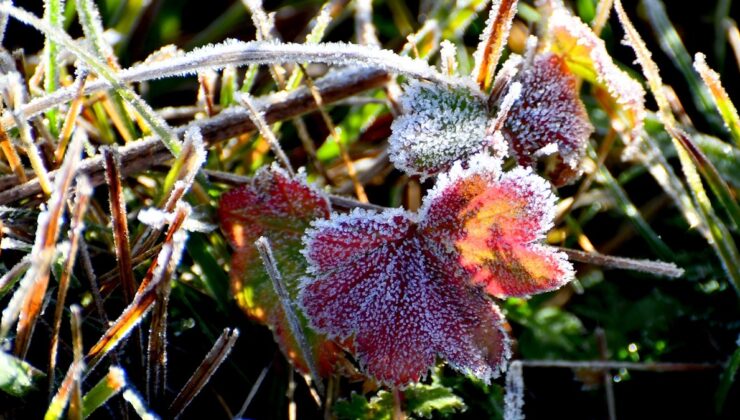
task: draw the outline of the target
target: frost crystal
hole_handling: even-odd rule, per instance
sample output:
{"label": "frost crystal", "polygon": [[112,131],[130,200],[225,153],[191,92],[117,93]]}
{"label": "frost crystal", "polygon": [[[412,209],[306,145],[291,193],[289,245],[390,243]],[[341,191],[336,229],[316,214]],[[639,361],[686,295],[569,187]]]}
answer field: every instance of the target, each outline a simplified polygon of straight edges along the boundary
{"label": "frost crystal", "polygon": [[558,162],[553,170],[547,170],[555,185],[563,185],[580,174],[580,163],[585,153],[588,138],[593,131],[584,106],[578,96],[575,79],[562,59],[555,54],[544,54],[534,58],[533,63],[519,72],[517,80],[523,85],[522,94],[513,106],[506,120],[503,132],[510,144],[520,164],[530,166],[534,164],[539,156],[551,153],[554,147],[558,154]]}
{"label": "frost crystal", "polygon": [[492,138],[486,135],[488,123],[487,108],[484,100],[474,85],[462,83],[458,86],[453,87],[415,80],[407,85],[401,98],[403,114],[395,119],[391,127],[392,133],[389,139],[389,148],[390,158],[396,167],[409,174],[427,177],[448,169],[456,160],[465,159],[493,144]]}
{"label": "frost crystal", "polygon": [[418,215],[394,208],[380,213],[357,209],[347,215],[332,215],[331,219],[314,221],[304,238],[309,277],[303,279],[299,300],[313,327],[333,338],[353,340],[356,355],[364,370],[385,385],[403,386],[424,376],[439,355],[454,368],[487,381],[499,373],[509,356],[508,338],[502,327],[503,318],[496,306],[486,297],[485,292],[500,296],[523,296],[560,287],[573,277],[572,268],[563,255],[539,244],[545,231],[551,227],[554,211],[554,198],[545,180],[522,168],[501,174],[500,160],[484,155],[474,155],[466,169],[455,163],[449,174],[441,176],[437,186],[429,193]]}

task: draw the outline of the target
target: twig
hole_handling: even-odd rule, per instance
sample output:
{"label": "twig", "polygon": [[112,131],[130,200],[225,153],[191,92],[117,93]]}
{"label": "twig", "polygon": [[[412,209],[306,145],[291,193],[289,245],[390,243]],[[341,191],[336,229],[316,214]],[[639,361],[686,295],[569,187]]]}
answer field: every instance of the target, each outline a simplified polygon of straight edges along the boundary
{"label": "twig", "polygon": [[717,370],[722,369],[722,365],[718,363],[687,363],[653,362],[640,363],[632,362],[606,361],[578,361],[556,360],[521,360],[522,366],[536,368],[561,368],[578,369],[598,371],[608,369],[622,369],[638,371],[659,372],[676,372]]}
{"label": "twig", "polygon": [[685,271],[674,264],[660,261],[642,260],[610,256],[597,253],[589,253],[572,249],[557,247],[558,249],[566,254],[570,260],[590,264],[597,265],[609,268],[613,268],[638,271],[666,277],[676,278],[681,277]]}
{"label": "twig", "polygon": [[[325,104],[333,103],[364,91],[382,86],[389,80],[389,74],[383,70],[362,68],[336,72],[316,82]],[[213,144],[255,130],[255,126],[244,109],[234,109],[222,113],[214,117],[196,121],[190,125],[177,128],[177,134],[182,135],[187,128],[194,125],[200,128],[206,143]],[[292,118],[316,110],[316,104],[307,88],[300,88],[287,94],[277,93],[255,101],[257,109],[263,112],[268,124]],[[171,154],[155,135],[134,142],[119,149],[121,155],[122,175],[127,176],[163,163],[171,158]],[[37,178],[28,182],[0,192],[0,205],[11,203],[40,193],[41,189]],[[101,185],[104,181],[102,160],[100,156],[83,160],[79,166],[79,173],[88,175],[93,186]],[[6,185],[11,185],[18,182],[15,176],[11,176]],[[49,173],[51,179],[56,175],[57,170]],[[5,181],[0,177],[0,184]]]}
{"label": "twig", "polygon": [[[616,420],[616,406],[614,392],[614,387],[610,371],[606,370],[602,374],[606,397],[609,417],[609,420]],[[608,361],[608,346],[605,331],[601,328],[597,328],[595,332],[600,356],[602,361]]]}

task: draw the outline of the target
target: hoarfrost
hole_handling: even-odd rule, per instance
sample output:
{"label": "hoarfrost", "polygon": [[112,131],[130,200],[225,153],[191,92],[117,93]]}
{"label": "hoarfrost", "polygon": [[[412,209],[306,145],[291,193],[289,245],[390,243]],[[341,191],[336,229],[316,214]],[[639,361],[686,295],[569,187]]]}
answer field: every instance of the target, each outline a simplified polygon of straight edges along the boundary
{"label": "hoarfrost", "polygon": [[411,175],[420,175],[425,178],[447,169],[457,160],[466,158],[480,151],[487,146],[491,139],[487,135],[488,120],[486,104],[476,87],[462,85],[455,88],[422,81],[411,81],[405,88],[401,99],[403,114],[396,118],[391,127],[392,133],[389,139],[389,157],[396,167]]}

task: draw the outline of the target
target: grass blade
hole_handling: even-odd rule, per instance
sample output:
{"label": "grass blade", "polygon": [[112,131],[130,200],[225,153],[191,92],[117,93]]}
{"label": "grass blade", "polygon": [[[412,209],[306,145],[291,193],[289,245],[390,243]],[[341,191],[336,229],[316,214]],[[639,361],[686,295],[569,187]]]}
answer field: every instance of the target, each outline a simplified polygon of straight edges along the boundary
{"label": "grass blade", "polygon": [[102,152],[105,169],[106,179],[109,190],[109,200],[113,230],[113,236],[121,284],[123,289],[124,300],[127,305],[131,303],[137,287],[134,277],[131,259],[131,251],[129,243],[129,234],[128,223],[121,179],[121,160],[117,147],[105,147]]}
{"label": "grass blade", "polygon": [[156,299],[158,282],[168,281],[174,272],[182,254],[183,247],[187,237],[186,233],[181,229],[184,219],[177,219],[170,227],[170,230],[161,251],[153,262],[132,302],[123,312],[95,345],[90,350],[87,356],[90,367],[94,367],[103,357],[120,343],[142,320],[152,307]]}
{"label": "grass blade", "polygon": [[116,366],[111,366],[107,375],[100,380],[91,390],[86,393],[82,399],[82,417],[87,418],[96,410],[107,402],[111,398],[119,393],[126,385],[126,378],[124,370]]}
{"label": "grass blade", "polygon": [[261,237],[254,243],[257,249],[266,271],[272,281],[274,289],[280,300],[281,305],[286,316],[292,333],[296,340],[302,353],[303,360],[305,360],[311,374],[312,379],[320,394],[324,395],[324,388],[314,355],[309,344],[294,307],[281,274],[278,269],[269,240],[265,237]]}
{"label": "grass blade", "polygon": [[83,219],[86,212],[92,190],[86,177],[82,176],[77,178],[77,194],[72,214],[72,220],[70,226],[70,243],[69,253],[60,278],[58,287],[57,298],[52,329],[49,358],[49,382],[50,386],[54,383],[54,379],[59,339],[59,333],[61,325],[63,312],[70,280],[76,261],[77,253],[84,228],[84,223]]}
{"label": "grass blade", "polygon": [[35,382],[44,376],[43,372],[35,368],[26,362],[0,350],[0,390],[16,397],[22,397],[36,388]]}
{"label": "grass blade", "polygon": [[201,363],[180,391],[169,407],[169,415],[176,419],[197,395],[207,383],[221,364],[230,353],[239,336],[239,329],[234,329],[226,328],[219,337]]}
{"label": "grass blade", "polygon": [[735,380],[738,369],[740,369],[740,338],[738,341],[738,347],[733,353],[728,362],[726,367],[721,376],[720,383],[715,395],[715,411],[718,415],[721,413],[730,390]]}
{"label": "grass blade", "polygon": [[707,121],[716,126],[721,124],[712,109],[712,100],[707,88],[699,80],[692,67],[692,62],[691,57],[683,43],[675,28],[670,21],[666,12],[664,3],[660,0],[643,0],[644,5],[651,25],[656,32],[660,46],[664,52],[671,60],[678,70],[680,70],[690,87],[696,107],[703,115]]}
{"label": "grass blade", "polygon": [[[707,239],[714,249],[724,268],[728,278],[740,296],[740,254],[734,241],[728,230],[715,214],[710,201],[707,196],[696,168],[688,152],[677,138],[672,137],[672,141],[677,151],[683,172],[701,217],[702,224],[706,227]],[[651,57],[650,53],[641,37],[632,24],[623,8],[621,0],[616,0],[615,4],[618,15],[626,34],[627,44],[632,47],[635,52],[651,91],[659,107],[658,116],[667,129],[675,129],[675,120],[671,112],[670,105],[664,93],[662,81],[657,66]]]}
{"label": "grass blade", "polygon": [[722,85],[720,79],[719,74],[713,70],[707,65],[705,55],[698,52],[695,56],[694,67],[701,77],[709,91],[716,107],[720,114],[736,145],[740,146],[740,117],[736,108],[730,98],[727,92]]}
{"label": "grass blade", "polygon": [[473,76],[481,89],[487,91],[492,83],[495,70],[505,46],[517,7],[518,0],[493,0],[489,17],[484,31],[481,35],[480,42],[475,53],[475,67],[473,71]]}

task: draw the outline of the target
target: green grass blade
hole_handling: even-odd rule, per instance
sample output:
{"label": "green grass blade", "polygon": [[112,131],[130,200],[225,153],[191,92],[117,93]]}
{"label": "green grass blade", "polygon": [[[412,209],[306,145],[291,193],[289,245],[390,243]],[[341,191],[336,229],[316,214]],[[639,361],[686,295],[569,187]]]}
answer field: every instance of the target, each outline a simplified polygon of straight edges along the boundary
{"label": "green grass blade", "polygon": [[35,368],[26,362],[4,352],[0,350],[0,390],[16,397],[22,397],[35,388],[35,382],[40,378],[45,376],[41,371]]}
{"label": "green grass blade", "polygon": [[668,129],[672,137],[678,140],[686,151],[696,167],[706,181],[717,198],[732,222],[735,229],[740,228],[740,208],[732,192],[715,167],[694,143],[687,133],[676,129]]}
{"label": "green grass blade", "polygon": [[715,411],[718,415],[721,413],[730,390],[735,380],[737,372],[740,367],[740,337],[738,340],[738,347],[732,355],[725,369],[720,378],[720,384],[715,395]]}
{"label": "green grass blade", "polygon": [[715,105],[720,114],[736,145],[740,146],[740,117],[736,108],[721,83],[719,74],[713,70],[707,65],[705,56],[698,52],[695,57],[694,67],[703,80],[711,95]]}
{"label": "green grass blade", "polygon": [[721,124],[714,111],[711,96],[707,89],[697,76],[693,69],[691,57],[666,12],[664,3],[660,0],[643,0],[644,5],[651,25],[656,33],[662,50],[671,60],[677,69],[682,73],[690,88],[695,105],[709,123],[717,127]]}
{"label": "green grass blade", "polygon": [[124,370],[116,366],[111,366],[108,374],[104,377],[89,391],[85,394],[82,400],[82,414],[83,418],[87,418],[96,410],[107,402],[111,398],[119,393],[126,385],[127,380]]}
{"label": "green grass blade", "polygon": [[[47,93],[51,93],[59,89],[61,69],[59,63],[59,55],[60,49],[57,41],[50,37],[46,37],[44,49],[44,62],[45,66],[44,89]],[[64,15],[64,0],[44,0],[44,19],[50,27],[59,29],[63,27]],[[61,124],[61,120],[57,109],[51,109],[46,114],[49,121],[49,130],[54,137],[58,137]]]}

